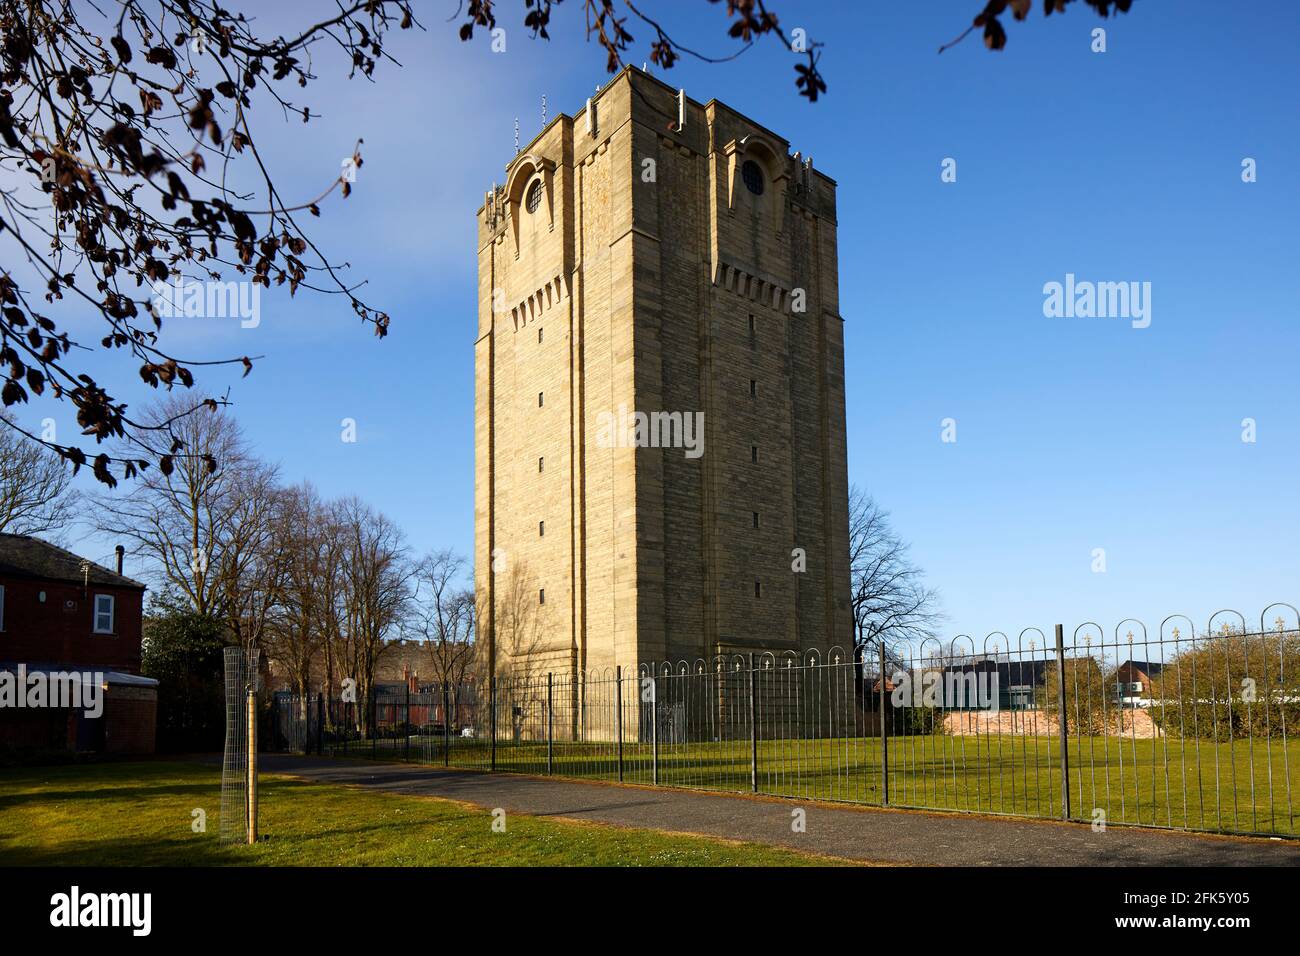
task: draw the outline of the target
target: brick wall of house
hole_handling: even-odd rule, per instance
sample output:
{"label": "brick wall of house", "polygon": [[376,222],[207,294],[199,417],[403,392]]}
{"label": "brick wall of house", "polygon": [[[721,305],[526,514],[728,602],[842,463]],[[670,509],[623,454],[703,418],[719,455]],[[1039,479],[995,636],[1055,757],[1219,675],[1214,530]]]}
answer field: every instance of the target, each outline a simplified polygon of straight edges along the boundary
{"label": "brick wall of house", "polygon": [[157,703],[155,688],[126,687],[114,685],[109,688],[104,704],[105,734],[104,748],[106,753],[153,753],[155,748],[156,714]]}
{"label": "brick wall of house", "polygon": [[[78,584],[0,575],[0,585],[5,589],[3,629],[0,633],[0,660],[33,664],[63,663],[136,673],[140,670],[141,640],[142,590],[93,584],[87,589]],[[94,634],[94,597],[97,593],[115,596],[114,634]]]}
{"label": "brick wall of house", "polygon": [[21,709],[6,708],[0,714],[0,750],[11,748],[33,748],[44,750],[76,749],[76,717],[70,710],[53,708]]}

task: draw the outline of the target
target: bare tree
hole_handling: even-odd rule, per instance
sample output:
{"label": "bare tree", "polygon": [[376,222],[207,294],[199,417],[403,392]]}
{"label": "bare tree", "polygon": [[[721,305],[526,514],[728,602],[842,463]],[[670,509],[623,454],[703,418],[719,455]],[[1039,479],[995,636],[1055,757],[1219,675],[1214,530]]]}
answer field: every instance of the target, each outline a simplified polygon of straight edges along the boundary
{"label": "bare tree", "polygon": [[[267,631],[268,654],[285,673],[304,702],[315,677],[319,676],[321,692],[329,697],[339,689],[342,678],[352,674],[348,662],[352,659],[346,626],[348,599],[344,569],[347,556],[342,503],[324,501],[309,482],[283,490],[275,519],[274,546],[283,553],[283,573],[279,603],[269,621]],[[333,711],[327,708],[324,714],[327,730],[333,726]]]}
{"label": "bare tree", "polygon": [[359,708],[362,736],[368,736],[371,724],[370,706],[375,671],[390,636],[400,628],[409,609],[414,572],[401,530],[386,516],[353,496],[340,502],[338,528],[342,541],[342,609],[344,665],[356,682],[357,701],[365,704]]}
{"label": "bare tree", "polygon": [[418,636],[436,681],[448,691],[446,702],[450,709],[446,717],[454,726],[460,723],[461,694],[459,690],[479,664],[475,639],[476,610],[473,591],[458,584],[465,573],[466,561],[450,549],[426,555],[420,562],[416,570],[414,599],[410,621],[411,630]]}
{"label": "bare tree", "polygon": [[266,628],[268,654],[287,674],[301,700],[300,712],[305,718],[314,665],[336,636],[330,629],[337,616],[332,612],[337,603],[336,577],[331,576],[331,556],[338,553],[337,540],[328,510],[312,485],[305,483],[282,491],[278,498],[273,524],[272,545],[279,556],[280,581],[279,600],[270,617]]}
{"label": "bare tree", "polygon": [[849,497],[851,600],[858,646],[874,646],[881,637],[887,642],[928,637],[942,620],[937,592],[925,585],[923,571],[910,560],[908,545],[892,530],[888,513],[879,507],[871,496],[854,486]]}
{"label": "bare tree", "polygon": [[[270,482],[269,476],[252,477],[267,467],[252,459],[235,418],[215,403],[201,405],[198,413],[175,418],[191,401],[178,393],[168,394],[152,405],[141,417],[147,423],[168,421],[194,455],[180,457],[170,469],[152,469],[142,474],[126,494],[96,494],[94,521],[100,532],[131,542],[130,552],[147,560],[157,581],[174,586],[198,613],[222,616],[228,595],[222,573],[230,570],[224,551],[236,533],[239,517],[246,513],[241,496]],[[151,441],[165,440],[161,432],[153,430]],[[167,454],[165,447],[156,449],[159,455]]]}
{"label": "bare tree", "polygon": [[[331,694],[343,672],[346,658],[344,640],[345,603],[345,572],[347,556],[347,544],[343,531],[343,509],[339,501],[321,504],[319,511],[319,566],[316,576],[318,597],[314,606],[319,619],[324,671],[324,693]],[[326,715],[326,727],[332,726],[332,715],[327,708]]]}
{"label": "bare tree", "polygon": [[260,647],[267,632],[269,621],[280,605],[291,552],[277,539],[285,491],[279,486],[277,469],[250,457],[233,470],[216,561],[220,607],[235,642],[246,648]]}
{"label": "bare tree", "polygon": [[[0,424],[0,532],[35,535],[52,534],[57,536],[73,519],[76,513],[77,493],[69,487],[71,480],[70,470],[64,461],[44,446]],[[0,411],[0,419],[7,424],[13,417]]]}
{"label": "bare tree", "polygon": [[423,644],[436,680],[443,684],[461,683],[473,662],[474,656],[473,634],[474,628],[473,595],[458,584],[465,573],[466,560],[450,549],[426,555],[419,563],[415,572],[412,612],[410,620],[411,629]]}

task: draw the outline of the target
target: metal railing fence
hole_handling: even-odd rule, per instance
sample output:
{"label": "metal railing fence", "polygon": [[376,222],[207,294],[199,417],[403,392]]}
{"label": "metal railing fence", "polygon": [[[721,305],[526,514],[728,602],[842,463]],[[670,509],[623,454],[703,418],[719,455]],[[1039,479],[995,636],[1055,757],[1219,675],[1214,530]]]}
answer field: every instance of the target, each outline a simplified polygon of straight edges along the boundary
{"label": "metal railing fence", "polygon": [[1071,631],[1028,628],[1013,639],[998,631],[982,639],[873,642],[852,652],[761,653],[573,673],[554,672],[372,694],[366,721],[358,703],[280,695],[275,704],[276,741],[280,749],[416,761],[435,765],[940,810],[1235,833],[1300,836],[1296,800],[1300,793],[1300,624],[1291,605],[1271,605],[1289,616],[1253,627],[1237,612],[1218,612],[1200,633],[1188,618],[1169,616],[1151,633],[1138,621],[1123,621],[1108,633],[1090,622]]}

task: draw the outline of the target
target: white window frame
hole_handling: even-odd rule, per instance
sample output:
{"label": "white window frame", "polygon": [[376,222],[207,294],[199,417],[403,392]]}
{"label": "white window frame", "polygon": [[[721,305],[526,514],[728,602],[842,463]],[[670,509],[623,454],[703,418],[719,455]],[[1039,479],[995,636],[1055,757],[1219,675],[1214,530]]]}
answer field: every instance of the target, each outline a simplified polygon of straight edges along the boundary
{"label": "white window frame", "polygon": [[[92,606],[93,614],[92,628],[94,634],[115,634],[115,596],[110,594],[95,593]],[[108,599],[108,614],[109,620],[107,629],[100,628],[100,599]]]}

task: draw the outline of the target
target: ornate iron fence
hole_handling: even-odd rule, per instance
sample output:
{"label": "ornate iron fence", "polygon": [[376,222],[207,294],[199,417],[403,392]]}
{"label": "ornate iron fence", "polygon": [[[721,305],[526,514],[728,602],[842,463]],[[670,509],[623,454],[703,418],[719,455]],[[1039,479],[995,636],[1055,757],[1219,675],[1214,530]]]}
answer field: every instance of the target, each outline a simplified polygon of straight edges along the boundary
{"label": "ornate iron fence", "polygon": [[1300,837],[1296,800],[1300,790],[1300,622],[1294,607],[1278,604],[1264,610],[1257,628],[1236,612],[1218,612],[1200,633],[1188,617],[1170,616],[1152,631],[1133,619],[1106,631],[1091,622],[1050,636],[1040,629],[918,642],[875,640],[852,651],[738,655],[573,673],[546,673],[372,695],[368,720],[361,721],[357,704],[282,696],[276,703],[276,737],[283,748],[417,761],[438,765],[951,811],[1069,819],[1103,827],[1112,824]]}

